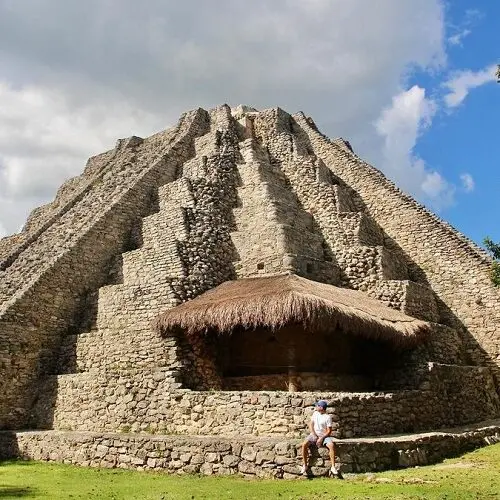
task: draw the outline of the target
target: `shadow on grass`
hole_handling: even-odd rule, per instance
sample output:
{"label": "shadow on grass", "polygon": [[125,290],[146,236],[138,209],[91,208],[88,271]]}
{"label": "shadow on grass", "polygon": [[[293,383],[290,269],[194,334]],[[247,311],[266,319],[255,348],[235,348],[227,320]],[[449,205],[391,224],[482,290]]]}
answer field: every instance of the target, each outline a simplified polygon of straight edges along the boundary
{"label": "shadow on grass", "polygon": [[[17,467],[22,466],[31,467],[37,462],[31,461],[33,460],[21,459],[17,459],[1,460],[0,458],[0,470],[4,467],[11,466],[15,466]],[[0,488],[4,487],[0,483]]]}
{"label": "shadow on grass", "polygon": [[32,488],[28,487],[4,486],[0,485],[0,498],[19,498],[27,496],[32,496],[36,492]]}

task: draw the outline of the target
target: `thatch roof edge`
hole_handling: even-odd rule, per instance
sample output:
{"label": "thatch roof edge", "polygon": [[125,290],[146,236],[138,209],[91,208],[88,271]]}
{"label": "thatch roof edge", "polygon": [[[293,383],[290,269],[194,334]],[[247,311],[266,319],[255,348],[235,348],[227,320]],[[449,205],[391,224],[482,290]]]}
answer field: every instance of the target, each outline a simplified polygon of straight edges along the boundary
{"label": "thatch roof edge", "polygon": [[[383,340],[402,345],[418,344],[431,330],[430,324],[389,308],[380,302],[367,296],[363,293],[314,282],[293,275],[289,277],[280,276],[273,278],[249,278],[245,280],[269,280],[261,283],[242,280],[227,282],[197,298],[169,310],[159,316],[155,322],[155,329],[163,335],[168,335],[181,329],[188,335],[214,330],[221,334],[229,333],[237,326],[252,329],[263,327],[276,329],[291,323],[299,323],[314,329],[339,326],[346,332],[378,340]],[[245,296],[245,287],[257,287],[261,285],[261,290],[253,290]]]}

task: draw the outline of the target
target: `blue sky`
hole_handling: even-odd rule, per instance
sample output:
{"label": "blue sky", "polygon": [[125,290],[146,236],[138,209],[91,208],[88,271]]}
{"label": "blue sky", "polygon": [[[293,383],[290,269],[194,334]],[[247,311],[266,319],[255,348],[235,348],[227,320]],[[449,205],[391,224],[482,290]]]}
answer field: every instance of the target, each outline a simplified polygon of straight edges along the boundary
{"label": "blue sky", "polygon": [[219,104],[247,104],[260,109],[279,106],[292,113],[301,110],[313,117],[322,131],[332,137],[342,136],[350,141],[357,153],[382,171],[401,187],[479,244],[486,235],[500,242],[498,215],[500,211],[497,149],[500,111],[500,86],[494,82],[494,67],[500,60],[498,37],[500,2],[493,0],[461,1],[429,0],[253,0],[250,9],[247,0],[183,0],[148,0],[147,8],[139,8],[134,0],[0,0],[0,237],[19,231],[32,208],[51,201],[64,179],[81,174],[88,157],[113,147],[117,138],[133,135],[145,136],[173,125],[181,112],[198,107],[210,108]]}
{"label": "blue sky", "polygon": [[[428,165],[443,173],[445,177],[458,179],[463,172],[470,172],[474,182],[474,189],[469,192],[460,191],[452,205],[439,211],[440,215],[476,242],[481,243],[485,236],[489,235],[496,241],[500,241],[500,224],[498,218],[500,211],[500,160],[499,155],[500,119],[500,84],[490,82],[471,90],[458,106],[450,109],[445,106],[438,111],[430,126],[422,133],[415,147],[415,153],[424,159]],[[446,67],[434,74],[417,70],[411,77],[409,83],[422,86],[438,99],[444,95],[441,86],[455,71],[459,73],[466,68],[476,73],[493,64],[500,63],[500,45],[496,36],[500,19],[500,2],[481,0],[475,1],[456,0],[447,3],[446,14],[449,39],[456,35],[463,36],[458,43],[448,40]]]}

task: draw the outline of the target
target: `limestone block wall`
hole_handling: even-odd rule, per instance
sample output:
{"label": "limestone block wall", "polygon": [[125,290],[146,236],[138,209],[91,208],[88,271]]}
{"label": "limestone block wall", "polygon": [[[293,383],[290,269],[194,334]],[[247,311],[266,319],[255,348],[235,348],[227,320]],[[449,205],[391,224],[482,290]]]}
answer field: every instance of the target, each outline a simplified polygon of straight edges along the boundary
{"label": "limestone block wall", "polygon": [[377,393],[300,392],[200,391],[176,389],[167,367],[158,368],[150,372],[108,373],[85,373],[48,377],[43,392],[46,396],[38,401],[32,417],[36,427],[84,431],[109,431],[116,430],[153,433],[240,436],[246,435],[298,437],[302,436],[314,402],[321,398],[330,401],[329,411],[333,416],[335,436],[345,438],[411,432],[464,424],[493,418],[499,413],[500,401],[492,389],[493,381],[487,368],[450,366],[434,363],[429,366],[427,380],[420,390],[412,390]]}
{"label": "limestone block wall", "polygon": [[110,165],[82,191],[65,205],[63,209],[39,227],[20,247],[16,247],[2,263],[0,274],[0,392],[2,396],[0,403],[0,427],[25,426],[27,410],[37,392],[36,383],[40,374],[54,369],[54,351],[58,348],[62,334],[74,327],[75,312],[82,298],[89,290],[96,289],[105,282],[111,260],[121,252],[134,222],[150,210],[151,196],[158,185],[171,179],[179,164],[191,156],[193,139],[205,131],[207,126],[207,113],[200,110],[182,116],[177,127],[143,141],[130,141],[120,144],[116,157]]}
{"label": "limestone block wall", "polygon": [[[206,475],[219,474],[238,474],[251,477],[294,479],[298,477],[300,469],[301,440],[284,440],[280,438],[249,438],[236,440],[222,437],[142,436],[114,433],[100,434],[92,432],[49,432],[0,432],[0,460],[17,458],[36,460],[55,461],[84,466],[146,470],[154,470],[179,474],[198,473]],[[345,440],[337,443],[337,462],[343,473],[379,471],[396,467],[406,467],[436,463],[447,457],[455,456],[482,446],[498,442],[500,438],[500,426],[492,424],[469,430],[461,430],[387,439]],[[312,472],[315,476],[326,475],[330,466],[326,447],[313,455]]]}
{"label": "limestone block wall", "polygon": [[286,184],[286,179],[280,170],[271,164],[267,152],[258,145],[252,137],[240,143],[240,151],[243,161],[238,167],[241,183],[238,189],[238,208],[233,211],[237,230],[231,236],[239,260],[234,264],[239,277],[248,277],[263,274],[292,271],[312,279],[321,279],[326,282],[335,283],[339,282],[339,271],[325,253],[325,241],[315,230],[312,217],[300,206],[296,197]]}
{"label": "limestone block wall", "polygon": [[431,313],[435,308],[432,291],[425,293],[425,306],[431,307],[429,313],[414,299],[406,299],[406,293],[414,292],[414,287],[401,284],[396,286],[395,281],[408,281],[408,271],[405,259],[399,252],[385,246],[382,231],[368,214],[363,212],[364,208],[351,189],[343,183],[340,177],[331,172],[323,160],[313,152],[312,148],[294,129],[292,117],[279,108],[263,111],[254,117],[254,128],[256,136],[269,151],[272,160],[282,172],[305,211],[311,214],[319,232],[324,238],[327,248],[341,271],[341,285],[362,290],[396,308],[418,317],[436,319],[436,315]]}
{"label": "limestone block wall", "polygon": [[318,157],[322,159],[332,172],[359,194],[371,215],[387,234],[387,244],[396,243],[410,259],[410,273],[414,279],[420,279],[429,283],[441,302],[440,313],[443,322],[458,328],[465,326],[463,341],[467,343],[469,357],[476,363],[489,365],[494,371],[498,385],[500,374],[500,291],[492,286],[488,273],[492,260],[470,241],[410,197],[399,190],[381,172],[364,162],[351,151],[327,139],[314,129],[304,115],[298,114],[293,117],[307,137],[308,145]]}

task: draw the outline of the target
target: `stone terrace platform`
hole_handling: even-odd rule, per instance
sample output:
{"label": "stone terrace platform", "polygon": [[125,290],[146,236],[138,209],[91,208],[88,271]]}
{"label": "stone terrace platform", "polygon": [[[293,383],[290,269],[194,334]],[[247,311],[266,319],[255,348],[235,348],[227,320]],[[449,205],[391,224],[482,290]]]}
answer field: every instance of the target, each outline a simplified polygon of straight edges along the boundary
{"label": "stone terrace platform", "polygon": [[[18,458],[61,462],[84,466],[146,470],[162,470],[169,473],[240,474],[250,476],[292,479],[298,477],[300,462],[300,440],[296,439],[256,437],[224,438],[217,436],[191,436],[61,431],[0,431],[0,459]],[[370,438],[344,439],[337,442],[338,464],[344,473],[378,471],[394,468],[431,464],[473,449],[500,441],[500,419],[459,428],[416,434],[408,434]],[[328,470],[328,458],[326,449],[321,449],[315,458],[312,471],[315,476],[325,475]]]}

